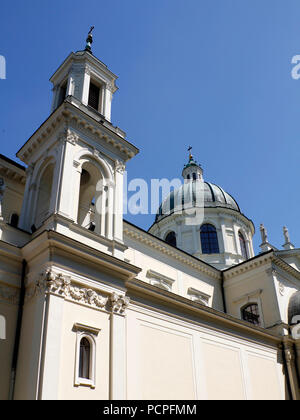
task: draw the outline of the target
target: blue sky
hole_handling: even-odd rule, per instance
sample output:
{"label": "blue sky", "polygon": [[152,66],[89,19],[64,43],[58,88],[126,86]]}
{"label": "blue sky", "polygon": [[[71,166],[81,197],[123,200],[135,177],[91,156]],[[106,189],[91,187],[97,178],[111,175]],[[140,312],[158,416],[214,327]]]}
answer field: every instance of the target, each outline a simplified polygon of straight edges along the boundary
{"label": "blue sky", "polygon": [[[5,56],[7,64],[7,80],[0,80],[0,152],[12,158],[21,146],[49,115],[51,100],[51,85],[48,79],[69,53],[84,48],[87,31],[91,25],[95,25],[93,51],[118,77],[119,90],[113,101],[112,122],[127,132],[127,138],[142,151],[127,165],[129,179],[143,177],[148,181],[152,178],[173,178],[181,175],[182,168],[187,159],[187,147],[192,144],[194,157],[202,164],[205,179],[221,186],[235,197],[244,213],[254,221],[256,227],[255,246],[257,252],[260,241],[259,225],[262,221],[267,229],[270,242],[279,248],[283,244],[282,226],[287,224],[293,244],[300,247],[299,147],[300,95],[300,80],[291,79],[292,57],[300,52],[300,2],[296,0],[118,0],[111,1],[91,0],[84,2],[77,0],[17,0],[12,3],[2,2],[0,20],[0,55]],[[128,216],[128,220],[146,229],[152,224],[153,216]]]}

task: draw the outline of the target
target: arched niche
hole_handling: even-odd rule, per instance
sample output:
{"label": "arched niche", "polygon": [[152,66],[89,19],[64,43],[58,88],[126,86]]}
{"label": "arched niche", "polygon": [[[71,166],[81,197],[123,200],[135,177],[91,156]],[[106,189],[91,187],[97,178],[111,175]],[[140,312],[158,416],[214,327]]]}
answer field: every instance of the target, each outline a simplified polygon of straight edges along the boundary
{"label": "arched niche", "polygon": [[109,222],[108,214],[114,210],[110,204],[113,198],[112,184],[111,179],[107,179],[107,173],[98,161],[87,156],[82,158],[81,163],[81,171],[79,191],[79,199],[78,206],[77,223],[81,226],[104,236],[108,236],[110,220]]}

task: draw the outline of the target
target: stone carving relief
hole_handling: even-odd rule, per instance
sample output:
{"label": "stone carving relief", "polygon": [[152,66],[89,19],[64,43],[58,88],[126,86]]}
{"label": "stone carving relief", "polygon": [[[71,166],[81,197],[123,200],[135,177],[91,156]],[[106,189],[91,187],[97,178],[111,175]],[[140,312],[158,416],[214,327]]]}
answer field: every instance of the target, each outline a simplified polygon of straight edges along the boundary
{"label": "stone carving relief", "polygon": [[57,274],[50,270],[45,271],[47,272],[41,274],[38,280],[31,286],[26,290],[26,300],[30,299],[40,293],[44,294],[47,293],[51,293],[82,303],[99,308],[104,308],[108,301],[108,297],[103,296],[97,292],[93,290],[78,286],[71,283],[71,278],[62,274]]}
{"label": "stone carving relief", "polygon": [[72,145],[76,145],[77,144],[79,139],[78,135],[77,135],[72,131],[68,128],[67,128],[59,134],[59,138],[58,136],[59,141],[63,142],[65,141],[71,143]]}
{"label": "stone carving relief", "polygon": [[93,307],[102,309],[107,308],[108,304],[113,312],[122,314],[126,309],[130,301],[129,297],[119,295],[114,292],[109,296],[105,296],[90,288],[82,287],[76,284],[72,284],[71,277],[54,273],[50,268],[44,272],[40,274],[39,278],[35,281],[33,285],[29,285],[26,291],[26,295],[25,300],[27,301],[35,296],[39,294],[54,294],[76,302],[88,305]]}
{"label": "stone carving relief", "polygon": [[128,306],[130,302],[130,298],[126,296],[121,296],[114,292],[114,293],[111,294],[110,299],[112,310],[113,312],[118,313],[123,313],[126,309]]}
{"label": "stone carving relief", "polygon": [[126,168],[125,164],[122,162],[118,160],[115,163],[115,170],[120,173],[123,174]]}

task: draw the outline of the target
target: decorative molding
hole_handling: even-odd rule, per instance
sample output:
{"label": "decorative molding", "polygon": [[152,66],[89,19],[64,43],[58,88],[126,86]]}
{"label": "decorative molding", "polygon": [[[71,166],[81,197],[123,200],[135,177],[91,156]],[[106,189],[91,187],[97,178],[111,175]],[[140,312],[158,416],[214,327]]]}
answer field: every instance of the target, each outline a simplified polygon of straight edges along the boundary
{"label": "decorative molding", "polygon": [[114,83],[109,82],[107,83],[106,84],[106,89],[110,91],[113,95],[118,89]]}
{"label": "decorative molding", "polygon": [[[49,136],[53,135],[58,126],[61,126],[63,121],[67,123],[71,120],[73,125],[89,136],[93,136],[98,141],[100,139],[109,145],[118,150],[118,153],[123,153],[127,158],[131,158],[138,153],[138,149],[118,134],[115,127],[108,123],[107,126],[100,124],[96,121],[92,123],[90,120],[81,110],[77,109],[75,105],[66,101],[61,107],[57,108],[49,118],[31,138],[27,142],[21,149],[18,154],[18,157],[25,162],[31,157],[34,151],[45,138],[49,138]],[[76,97],[72,98],[76,103]]]}
{"label": "decorative molding", "polygon": [[123,174],[126,168],[125,164],[122,162],[118,160],[115,163],[115,170],[120,173]]}
{"label": "decorative molding", "polygon": [[79,138],[77,134],[76,134],[68,128],[67,128],[59,134],[58,138],[60,142],[68,142],[73,145],[76,145],[78,142]]}
{"label": "decorative molding", "polygon": [[99,309],[104,309],[108,311],[110,306],[112,312],[122,314],[124,313],[130,302],[130,298],[124,295],[119,295],[114,292],[109,296],[105,296],[90,288],[86,288],[73,284],[70,276],[66,276],[62,274],[56,274],[50,269],[40,274],[39,278],[33,284],[28,286],[26,290],[25,303],[37,295],[50,294],[62,297],[62,298]]}
{"label": "decorative molding", "polygon": [[9,166],[8,168],[5,163],[0,162],[0,175],[13,181],[25,185],[26,181],[26,172],[23,170],[8,164]]}
{"label": "decorative molding", "polygon": [[25,169],[26,173],[26,174],[28,177],[32,175],[34,170],[35,165],[33,164],[31,164]]}
{"label": "decorative molding", "polygon": [[277,274],[276,272],[276,268],[275,270],[274,266],[272,266],[266,270],[266,273],[269,275],[275,276]]}
{"label": "decorative molding", "polygon": [[93,150],[93,155],[98,159],[100,159],[100,153],[95,147]]}
{"label": "decorative molding", "polygon": [[32,285],[27,288],[26,293],[26,301],[40,294],[53,294],[70,300],[97,308],[103,309],[107,305],[108,297],[102,295],[95,291],[95,290],[73,285],[69,276],[65,276],[62,274],[56,274],[50,269],[40,275],[40,278]]}
{"label": "decorative molding", "polygon": [[20,294],[18,289],[14,288],[4,285],[0,285],[0,302],[12,304],[10,305],[18,305],[19,301],[19,294]]}
{"label": "decorative molding", "polygon": [[91,67],[89,66],[85,66],[84,71],[85,74],[90,75],[91,73]]}
{"label": "decorative molding", "polygon": [[170,291],[172,290],[172,286],[175,281],[175,280],[161,274],[150,269],[151,270],[148,270],[146,275],[150,280],[150,284],[151,284],[158,287],[168,291]]}
{"label": "decorative molding", "polygon": [[91,334],[95,336],[99,336],[98,335],[101,330],[97,328],[89,326],[79,323],[75,323],[73,327],[73,330],[77,332],[83,332]]}
{"label": "decorative molding", "polygon": [[126,296],[122,296],[117,294],[118,293],[113,292],[110,297],[110,300],[112,312],[116,313],[120,313],[120,314],[124,313],[128,306],[130,302],[130,298]]}
{"label": "decorative molding", "polygon": [[195,302],[203,304],[207,307],[209,303],[209,299],[211,298],[211,296],[202,292],[201,292],[198,290],[190,287],[187,292],[191,300]]}

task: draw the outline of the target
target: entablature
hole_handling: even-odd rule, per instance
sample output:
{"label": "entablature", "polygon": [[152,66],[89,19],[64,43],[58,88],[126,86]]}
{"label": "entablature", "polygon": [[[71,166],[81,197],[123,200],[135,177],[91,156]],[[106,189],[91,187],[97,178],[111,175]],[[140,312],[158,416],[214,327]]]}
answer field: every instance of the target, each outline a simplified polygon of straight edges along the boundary
{"label": "entablature", "polygon": [[[65,130],[71,127],[77,128],[82,132],[93,137],[96,141],[104,143],[108,149],[114,151],[126,161],[130,159],[140,151],[134,146],[118,134],[118,130],[108,123],[101,123],[101,120],[97,121],[82,110],[73,105],[67,98],[63,104],[53,112],[50,116],[30,138],[17,153],[18,158],[27,164],[32,161],[35,154],[40,149],[40,145],[46,141],[57,132],[63,128]],[[67,136],[65,141],[69,141]]]}

